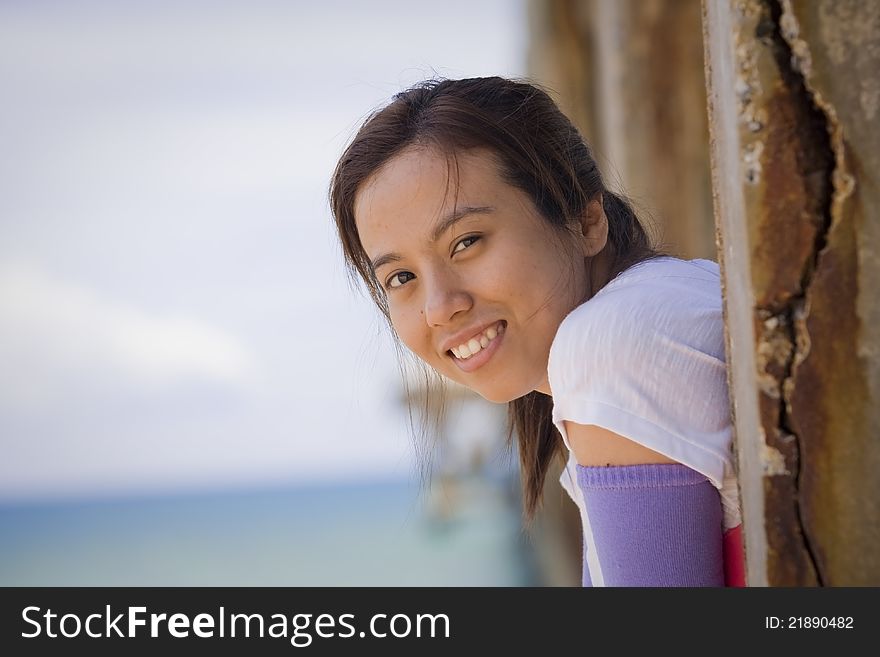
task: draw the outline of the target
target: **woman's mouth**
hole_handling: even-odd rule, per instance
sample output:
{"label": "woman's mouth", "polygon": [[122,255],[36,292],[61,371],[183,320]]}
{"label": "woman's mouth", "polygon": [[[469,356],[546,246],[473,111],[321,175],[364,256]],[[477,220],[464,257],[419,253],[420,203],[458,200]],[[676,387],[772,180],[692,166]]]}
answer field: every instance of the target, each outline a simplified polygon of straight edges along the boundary
{"label": "woman's mouth", "polygon": [[451,353],[454,362],[463,370],[467,372],[473,371],[489,360],[500,344],[506,328],[506,321],[501,320],[486,329],[480,334],[453,348],[447,353]]}

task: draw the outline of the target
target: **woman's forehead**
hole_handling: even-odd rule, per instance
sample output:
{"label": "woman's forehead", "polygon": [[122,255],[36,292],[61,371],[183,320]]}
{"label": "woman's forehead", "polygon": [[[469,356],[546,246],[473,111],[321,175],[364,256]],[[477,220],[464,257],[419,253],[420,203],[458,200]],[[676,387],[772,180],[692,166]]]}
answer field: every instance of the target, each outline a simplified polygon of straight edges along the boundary
{"label": "woman's forehead", "polygon": [[364,182],[356,195],[354,206],[355,219],[359,230],[368,229],[376,223],[400,218],[434,220],[440,214],[461,204],[485,206],[511,188],[501,179],[496,160],[488,150],[470,150],[449,154],[436,148],[413,145],[392,158],[381,168]]}

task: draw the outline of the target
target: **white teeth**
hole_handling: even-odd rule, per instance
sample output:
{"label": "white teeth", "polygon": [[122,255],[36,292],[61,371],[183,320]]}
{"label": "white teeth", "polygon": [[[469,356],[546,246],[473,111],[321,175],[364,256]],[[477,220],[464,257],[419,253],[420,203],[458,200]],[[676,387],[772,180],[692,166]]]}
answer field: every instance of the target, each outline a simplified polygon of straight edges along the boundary
{"label": "white teeth", "polygon": [[461,360],[466,359],[487,347],[496,337],[504,332],[504,324],[498,324],[489,328],[481,335],[468,341],[451,350],[455,357]]}

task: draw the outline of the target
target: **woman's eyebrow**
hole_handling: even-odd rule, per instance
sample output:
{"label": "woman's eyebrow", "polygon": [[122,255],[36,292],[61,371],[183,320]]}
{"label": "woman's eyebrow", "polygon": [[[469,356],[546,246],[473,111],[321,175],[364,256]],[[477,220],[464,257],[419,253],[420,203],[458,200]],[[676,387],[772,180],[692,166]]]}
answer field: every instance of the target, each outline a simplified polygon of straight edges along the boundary
{"label": "woman's eyebrow", "polygon": [[[488,206],[466,206],[456,209],[439,220],[435,226],[432,233],[432,241],[436,242],[444,233],[458,222],[467,217],[474,214],[487,214],[494,211],[494,207]],[[372,260],[371,262],[374,272],[383,265],[393,262],[401,260],[401,256],[396,253],[386,253]]]}
{"label": "woman's eyebrow", "polygon": [[455,210],[439,220],[434,229],[432,235],[432,241],[436,241],[450,228],[458,222],[468,216],[474,214],[485,214],[493,212],[494,208],[489,206],[465,206]]}

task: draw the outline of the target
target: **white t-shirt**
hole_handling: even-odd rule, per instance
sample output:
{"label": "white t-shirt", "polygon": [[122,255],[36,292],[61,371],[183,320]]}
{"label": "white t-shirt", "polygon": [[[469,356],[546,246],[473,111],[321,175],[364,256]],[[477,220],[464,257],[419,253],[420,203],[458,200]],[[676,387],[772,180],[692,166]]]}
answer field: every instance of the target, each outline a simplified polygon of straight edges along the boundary
{"label": "white t-shirt", "polygon": [[590,299],[573,310],[560,325],[549,352],[548,374],[553,400],[553,420],[570,452],[559,482],[579,507],[584,531],[584,560],[594,587],[604,583],[581,490],[577,484],[576,463],[562,421],[599,426],[626,437],[704,474],[719,491],[722,502],[725,531],[740,524],[741,518],[732,441],[732,431],[725,362],[722,303],[718,265],[711,261],[663,257],[640,262],[618,275]]}

